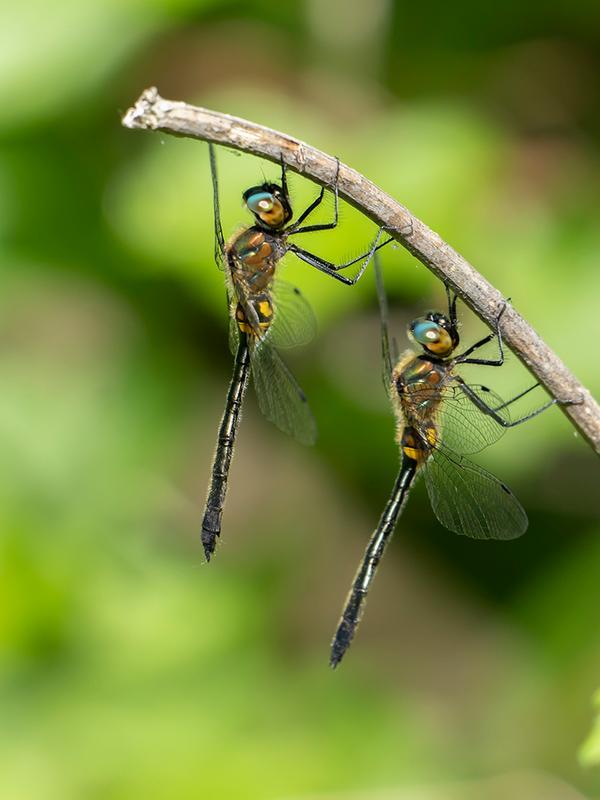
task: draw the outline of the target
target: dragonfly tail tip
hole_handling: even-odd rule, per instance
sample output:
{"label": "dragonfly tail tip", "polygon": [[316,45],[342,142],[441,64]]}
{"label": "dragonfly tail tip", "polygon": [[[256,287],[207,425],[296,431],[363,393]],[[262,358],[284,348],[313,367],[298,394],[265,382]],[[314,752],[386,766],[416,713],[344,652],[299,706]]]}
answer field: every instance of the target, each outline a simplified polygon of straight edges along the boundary
{"label": "dragonfly tail tip", "polygon": [[216,541],[218,534],[212,531],[208,531],[203,528],[201,539],[206,561],[210,562],[211,558],[214,553],[216,545]]}
{"label": "dragonfly tail tip", "polygon": [[341,640],[337,634],[332,644],[329,663],[332,669],[335,669],[340,663],[344,656],[349,645],[349,640]]}

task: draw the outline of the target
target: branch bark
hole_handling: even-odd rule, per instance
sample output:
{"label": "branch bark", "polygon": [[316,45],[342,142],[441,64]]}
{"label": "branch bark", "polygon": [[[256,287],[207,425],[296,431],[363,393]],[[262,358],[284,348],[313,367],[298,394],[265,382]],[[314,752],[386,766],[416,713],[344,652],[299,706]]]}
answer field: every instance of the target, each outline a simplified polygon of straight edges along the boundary
{"label": "branch bark", "polygon": [[[282,158],[290,169],[322,185],[332,186],[338,165],[336,159],[288,135],[236,117],[180,102],[163,99],[154,87],[144,92],[136,103],[123,117],[122,124],[129,129],[155,130],[216,143],[277,162]],[[403,206],[359,173],[340,163],[338,180],[339,196],[361,211],[378,225],[390,228],[390,234],[438,277],[449,285],[487,325],[493,324],[504,300],[500,292],[489,283],[457,252]],[[504,341],[551,395],[559,400],[580,399],[579,404],[561,406],[562,410],[596,452],[600,455],[600,407],[591,395],[515,309],[509,305],[502,317],[501,328]]]}

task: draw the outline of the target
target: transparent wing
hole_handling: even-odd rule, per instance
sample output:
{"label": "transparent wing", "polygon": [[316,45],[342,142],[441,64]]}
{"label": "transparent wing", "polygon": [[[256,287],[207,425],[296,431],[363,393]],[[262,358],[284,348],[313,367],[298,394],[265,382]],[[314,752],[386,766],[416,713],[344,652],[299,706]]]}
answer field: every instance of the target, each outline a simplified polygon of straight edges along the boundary
{"label": "transparent wing", "polygon": [[221,223],[220,214],[218,179],[215,148],[213,144],[209,142],[209,154],[213,191],[214,227],[215,242],[214,247],[214,259],[219,269],[225,270],[225,242]]}
{"label": "transparent wing", "polygon": [[[227,290],[228,300],[229,330],[229,346],[232,354],[236,355],[240,331],[235,317],[238,304],[243,310],[247,321],[258,330],[258,320],[256,316],[256,312],[250,296],[245,292],[243,284],[239,283],[234,286],[233,282],[228,281],[229,285]],[[259,339],[262,341],[266,338],[261,330]]]}
{"label": "transparent wing", "polygon": [[305,395],[293,376],[276,351],[271,348],[266,340],[253,343],[251,353],[251,363],[253,380],[260,410],[268,420],[272,422],[281,430],[305,444],[313,444],[316,439],[316,425]]}
{"label": "transparent wing", "polygon": [[237,352],[240,333],[239,328],[237,324],[230,314],[229,319],[229,332],[228,330],[229,346],[230,351],[234,356]]}
{"label": "transparent wing", "polygon": [[311,306],[299,289],[293,285],[279,279],[274,279],[269,290],[273,301],[274,319],[266,337],[271,345],[278,348],[286,348],[306,344],[314,338],[316,331],[316,319]]}
{"label": "transparent wing", "polygon": [[240,331],[234,316],[238,301],[236,294],[232,286],[230,281],[227,281],[227,289],[226,293],[227,301],[227,312],[229,320],[228,337],[230,352],[235,356],[237,353]]}
{"label": "transparent wing", "polygon": [[488,472],[465,459],[446,452],[441,448],[435,449],[423,468],[424,477],[433,510],[440,523],[451,531],[477,539],[496,539],[507,540],[520,537],[528,527],[527,515],[519,502],[508,487]]}
{"label": "transparent wing", "polygon": [[[436,423],[440,433],[440,440],[445,447],[459,454],[471,454],[479,452],[500,439],[506,430],[495,419],[478,408],[459,383],[452,383],[444,387],[440,394],[440,403],[436,418]],[[493,391],[482,385],[468,384],[467,388],[485,405],[495,410],[498,415],[507,422],[511,421],[508,407],[503,407],[503,400]]]}
{"label": "transparent wing", "polygon": [[[383,370],[382,374],[384,385],[388,391],[389,389],[393,367],[389,338],[388,323],[388,319],[389,315],[387,298],[378,253],[374,253],[374,267],[377,293],[380,315]],[[396,348],[394,339],[394,350]]]}

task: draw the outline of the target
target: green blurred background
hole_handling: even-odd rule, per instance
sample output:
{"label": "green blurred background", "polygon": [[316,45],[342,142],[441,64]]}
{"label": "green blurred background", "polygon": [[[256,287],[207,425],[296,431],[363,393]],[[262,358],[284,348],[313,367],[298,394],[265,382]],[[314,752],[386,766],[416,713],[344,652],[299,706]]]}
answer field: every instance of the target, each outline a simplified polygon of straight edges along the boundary
{"label": "green blurred background", "polygon": [[[250,390],[230,482],[222,545],[210,567],[203,563],[199,527],[216,432],[230,371],[222,277],[212,262],[211,191],[205,144],[122,129],[119,117],[145,87],[274,126],[337,155],[392,193],[468,258],[508,297],[590,389],[600,394],[599,147],[600,12],[596,2],[408,5],[388,0],[281,3],[178,0],[5,0],[0,10],[0,714],[0,796],[9,800],[396,798],[403,800],[567,800],[600,795],[600,732],[593,738],[593,692],[600,684],[600,532],[598,460],[557,409],[509,434],[479,460],[510,483],[531,516],[527,536],[511,543],[480,543],[453,536],[436,524],[422,486],[416,487],[375,585],[363,625],[349,656],[334,674],[327,666],[329,640],[359,557],[394,481],[398,460],[391,416],[380,379],[378,319],[371,274],[352,290],[290,260],[283,273],[301,286],[318,312],[319,340],[287,358],[308,394],[321,431],[318,445],[304,450],[261,418]],[[399,343],[411,316],[444,301],[432,274],[401,250],[387,249],[383,258]],[[225,232],[248,220],[239,200],[246,187],[278,172],[271,164],[221,150],[219,160]],[[313,235],[305,246],[337,260],[357,254],[374,233],[373,225],[345,205],[338,231]],[[485,371],[484,381],[506,396],[532,379],[513,357],[504,370]],[[317,188],[292,175],[293,201],[299,210]],[[473,341],[485,328],[463,308],[463,341]]]}

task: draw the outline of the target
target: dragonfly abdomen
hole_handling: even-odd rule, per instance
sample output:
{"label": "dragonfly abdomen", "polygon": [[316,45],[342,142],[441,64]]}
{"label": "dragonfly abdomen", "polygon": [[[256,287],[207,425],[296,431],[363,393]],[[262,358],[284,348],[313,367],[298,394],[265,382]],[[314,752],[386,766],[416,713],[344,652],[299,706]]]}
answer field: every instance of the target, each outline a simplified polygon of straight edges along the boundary
{"label": "dragonfly abdomen", "polygon": [[403,455],[420,465],[424,463],[430,455],[432,449],[436,444],[438,439],[437,428],[432,422],[417,427],[405,426],[401,433],[400,444]]}
{"label": "dragonfly abdomen", "polygon": [[239,342],[234,365],[234,370],[227,396],[224,414],[220,425],[205,512],[202,524],[202,542],[207,560],[213,555],[217,538],[220,537],[222,513],[227,487],[227,481],[241,409],[243,398],[248,382],[250,371],[250,353],[246,337],[242,337]]}
{"label": "dragonfly abdomen", "polygon": [[273,320],[274,313],[273,304],[269,292],[263,292],[255,296],[248,297],[244,305],[239,301],[236,307],[235,318],[239,329],[242,333],[246,333],[256,337],[261,337],[269,328]]}

